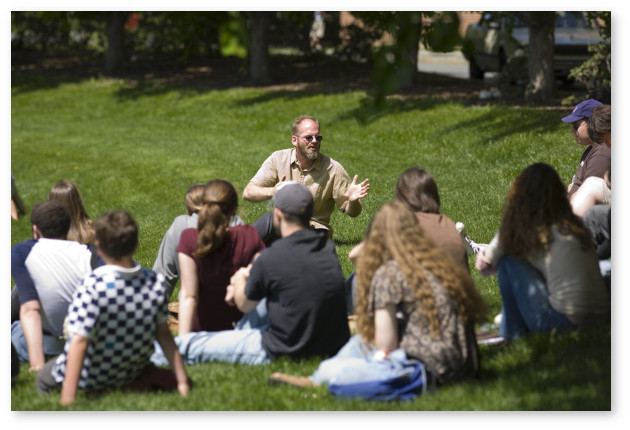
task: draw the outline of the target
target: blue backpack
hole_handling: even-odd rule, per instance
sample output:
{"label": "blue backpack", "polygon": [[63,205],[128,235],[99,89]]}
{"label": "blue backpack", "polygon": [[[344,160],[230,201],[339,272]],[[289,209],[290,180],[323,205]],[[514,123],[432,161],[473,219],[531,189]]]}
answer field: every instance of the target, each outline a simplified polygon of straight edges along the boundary
{"label": "blue backpack", "polygon": [[[391,353],[387,359],[380,361],[367,362],[358,366],[347,367],[331,380],[328,386],[328,391],[339,398],[361,398],[371,400],[411,400],[427,391],[428,375],[424,365],[420,361],[407,359],[403,350],[396,350]],[[435,383],[432,377],[431,392],[435,391]]]}

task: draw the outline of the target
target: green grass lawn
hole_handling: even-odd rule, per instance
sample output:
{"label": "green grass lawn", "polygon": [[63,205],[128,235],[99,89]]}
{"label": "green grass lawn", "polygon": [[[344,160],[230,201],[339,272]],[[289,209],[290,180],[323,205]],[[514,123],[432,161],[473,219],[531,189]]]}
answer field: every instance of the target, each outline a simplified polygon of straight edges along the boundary
{"label": "green grass lawn", "polygon": [[[363,91],[327,94],[246,88],[202,91],[156,84],[133,85],[124,81],[95,79],[77,82],[13,75],[11,85],[11,168],[21,195],[28,208],[46,198],[51,186],[60,179],[71,179],[80,186],[88,213],[94,219],[107,210],[124,209],[132,214],[140,226],[140,246],[134,258],[142,264],[151,268],[163,235],[175,216],[185,213],[184,194],[190,185],[220,177],[231,181],[240,193],[270,152],[290,146],[290,125],[297,115],[310,113],[321,120],[322,152],[341,162],[349,174],[370,179],[370,195],[363,200],[364,211],[357,219],[335,212],[332,219],[338,253],[345,276],[353,270],[346,254],[361,239],[372,215],[382,204],[392,199],[396,180],[405,169],[415,165],[429,170],[438,182],[443,212],[456,221],[463,221],[473,240],[487,243],[498,228],[502,204],[509,183],[523,168],[539,160],[554,166],[566,183],[572,176],[582,152],[566,125],[559,120],[570,111],[546,110],[500,106],[465,106],[459,103],[432,99],[390,99],[385,110],[375,111]],[[297,363],[283,359],[266,366],[252,367],[212,363],[187,368],[196,385],[186,400],[174,394],[144,394],[111,392],[96,396],[80,393],[73,410],[611,410],[611,334],[610,326],[563,335],[530,338],[503,348],[482,347],[483,370],[480,380],[441,388],[437,394],[406,402],[385,403],[336,400],[323,389],[313,390],[266,386],[268,374],[277,371],[308,375],[317,367],[317,359]],[[33,377],[25,364],[11,394],[11,410],[58,410],[58,396],[40,396],[35,390]],[[500,311],[500,298],[495,277],[484,279],[473,269],[473,277],[491,309],[490,318]],[[11,222],[11,245],[31,238],[28,216]],[[238,213],[248,224],[268,210],[267,205],[242,202]]]}

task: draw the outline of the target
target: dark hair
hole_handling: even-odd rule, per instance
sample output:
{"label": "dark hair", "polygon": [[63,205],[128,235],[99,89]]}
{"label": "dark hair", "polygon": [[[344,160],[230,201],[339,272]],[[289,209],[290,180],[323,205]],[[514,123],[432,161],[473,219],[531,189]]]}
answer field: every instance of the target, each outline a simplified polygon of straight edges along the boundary
{"label": "dark hair", "polygon": [[238,198],[236,190],[230,182],[222,179],[217,179],[207,183],[204,189],[203,196],[203,205],[199,211],[198,216],[198,230],[197,249],[191,254],[195,257],[201,257],[207,255],[222,246],[228,234],[228,227],[230,218],[235,211],[238,205]]}
{"label": "dark hair", "polygon": [[61,238],[66,239],[70,227],[71,219],[69,212],[62,202],[55,200],[46,200],[36,204],[32,209],[30,218],[32,226],[34,224],[45,238]]}
{"label": "dark hair", "polygon": [[432,176],[425,170],[417,167],[413,167],[406,170],[397,181],[395,193],[397,199],[408,205],[415,212],[436,213],[440,213],[440,201],[437,184]]}
{"label": "dark hair", "polygon": [[592,113],[588,120],[588,131],[589,137],[593,142],[602,143],[606,134],[611,132],[611,105],[601,105],[594,108]]}
{"label": "dark hair", "polygon": [[593,246],[591,235],[582,222],[573,212],[567,196],[566,189],[555,169],[545,163],[536,163],[523,170],[513,181],[505,200],[499,238],[499,248],[505,253],[517,259],[524,260],[540,255],[548,250],[553,239],[552,228],[554,224],[562,235],[574,235],[580,243],[583,249]]}
{"label": "dark hair", "polygon": [[98,241],[100,250],[108,257],[116,258],[120,258],[132,255],[134,253],[138,243],[138,225],[128,212],[122,211],[110,211],[100,216],[94,224],[96,241]]}
{"label": "dark hair", "polygon": [[298,225],[305,228],[309,228],[310,224],[310,216],[304,216],[292,214],[284,212],[282,212],[284,219],[284,221],[290,224]]}
{"label": "dark hair", "polygon": [[607,105],[611,105],[611,87],[597,87],[592,90],[589,94],[588,98],[596,100],[603,104]]}

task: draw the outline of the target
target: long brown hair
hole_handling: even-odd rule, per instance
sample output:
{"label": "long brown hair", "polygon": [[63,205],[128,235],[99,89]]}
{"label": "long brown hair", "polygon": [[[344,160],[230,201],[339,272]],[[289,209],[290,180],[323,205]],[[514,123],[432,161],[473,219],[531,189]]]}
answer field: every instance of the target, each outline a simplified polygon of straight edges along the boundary
{"label": "long brown hair", "polygon": [[433,177],[425,170],[417,167],[413,167],[408,169],[401,175],[396,184],[395,194],[397,199],[409,205],[414,212],[436,213],[440,213],[440,201],[437,184]]}
{"label": "long brown hair", "polygon": [[440,335],[440,324],[433,290],[426,275],[436,278],[447,292],[464,322],[479,322],[484,315],[486,307],[472,280],[471,275],[453,261],[442,248],[435,245],[424,233],[415,215],[407,205],[399,201],[394,201],[386,204],[375,214],[364,240],[364,244],[358,256],[356,269],[357,283],[357,294],[356,309],[358,333],[370,344],[374,339],[374,322],[368,307],[372,278],[376,270],[390,260],[394,260],[405,277],[407,283],[414,293],[419,306],[429,325],[431,336],[436,337]]}
{"label": "long brown hair", "polygon": [[67,235],[67,239],[76,241],[81,243],[88,244],[94,242],[94,232],[93,223],[88,215],[83,203],[80,192],[76,184],[69,180],[60,180],[51,189],[48,196],[48,200],[57,200],[62,202],[70,214],[71,218],[71,224]]}
{"label": "long brown hair", "polygon": [[499,248],[506,254],[518,259],[525,260],[545,253],[553,240],[552,226],[556,226],[560,234],[567,235],[574,235],[585,249],[589,246],[593,246],[591,236],[581,220],[573,212],[567,196],[566,190],[556,171],[550,166],[544,163],[536,163],[523,170],[513,181],[505,200],[502,220],[499,237]]}
{"label": "long brown hair", "polygon": [[228,227],[230,218],[236,210],[238,203],[238,197],[235,189],[230,182],[222,179],[217,179],[207,183],[204,189],[203,196],[203,204],[198,214],[198,230],[197,249],[191,254],[196,257],[201,257],[209,254],[222,246],[228,234]]}

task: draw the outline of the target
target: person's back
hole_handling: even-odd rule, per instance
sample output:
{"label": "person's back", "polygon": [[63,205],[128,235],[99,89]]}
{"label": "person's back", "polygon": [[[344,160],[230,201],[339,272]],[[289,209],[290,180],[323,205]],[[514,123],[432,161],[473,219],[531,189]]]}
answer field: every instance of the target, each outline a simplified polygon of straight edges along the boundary
{"label": "person's back", "polygon": [[[180,391],[184,396],[188,389],[182,362],[177,352],[167,325],[167,301],[163,276],[136,263],[132,258],[138,242],[138,226],[127,212],[115,211],[104,214],[95,222],[96,245],[106,264],[96,269],[83,279],[74,296],[68,311],[66,330],[68,337],[63,353],[48,362],[37,375],[37,387],[40,392],[47,392],[55,388],[62,387],[61,404],[73,403],[78,388],[93,391],[99,391],[113,387],[148,388],[159,386],[172,389],[182,383]],[[170,364],[175,366],[177,383],[169,383],[170,372],[162,369],[154,369],[149,360],[154,348],[153,343],[156,339],[167,349]]]}
{"label": "person's back", "polygon": [[430,173],[423,169],[416,167],[411,167],[403,172],[397,182],[395,191],[396,199],[408,205],[415,214],[420,224],[427,236],[451,255],[455,261],[469,271],[466,250],[454,222],[440,210],[440,198],[437,183]]}
{"label": "person's back", "polygon": [[345,299],[344,278],[334,250],[334,245],[325,234],[303,229],[277,241],[269,248],[263,251],[251,269],[250,281],[247,285],[247,296],[253,299],[267,297],[269,328],[263,334],[263,346],[270,356],[286,355],[297,357],[312,355],[330,355],[335,353],[349,338]]}
{"label": "person's back", "polygon": [[[177,251],[193,259],[196,270],[198,286],[196,298],[196,309],[192,329],[196,331],[205,331],[224,330],[233,328],[243,315],[236,307],[227,305],[224,300],[226,286],[229,285],[231,276],[241,267],[246,267],[264,246],[255,228],[250,225],[239,225],[229,228],[223,245],[212,253],[197,257],[193,255],[198,246],[199,231],[195,228],[186,229],[182,232]],[[183,280],[187,275],[182,275]]]}
{"label": "person's back", "polygon": [[[17,288],[22,304],[35,296],[40,303],[42,314],[42,327],[44,331],[60,337],[68,306],[76,289],[83,277],[92,271],[91,262],[93,255],[86,245],[74,241],[43,238],[16,244],[12,251],[12,265]],[[27,280],[21,276],[17,267],[22,261],[32,281],[32,285],[22,283]]]}
{"label": "person's back", "polygon": [[[86,245],[71,241],[65,240],[70,224],[70,214],[60,201],[48,200],[39,203],[32,208],[31,219],[34,239],[14,245],[11,252],[11,273],[17,285],[12,292],[12,309],[14,305],[14,295],[17,297],[19,320],[13,321],[11,327],[12,339],[21,361],[30,361],[32,369],[39,369],[44,363],[45,355],[59,354],[63,348],[63,340],[59,338],[63,333],[63,322],[74,292],[83,277],[91,272],[92,268],[96,266],[98,258]],[[43,339],[42,345],[35,339]]]}
{"label": "person's back", "polygon": [[[87,363],[84,367],[79,385],[83,389],[103,389],[128,383],[138,376],[148,362],[153,350],[156,321],[166,322],[165,290],[163,277],[150,270],[137,265],[132,270],[110,265],[106,265],[98,268],[82,282],[68,311],[67,331],[69,335],[79,334],[91,338],[93,347],[89,350]],[[63,380],[63,371],[67,358],[68,342],[65,352],[54,367],[53,377],[59,381]]]}

